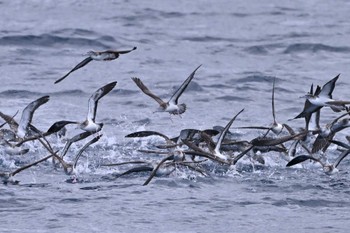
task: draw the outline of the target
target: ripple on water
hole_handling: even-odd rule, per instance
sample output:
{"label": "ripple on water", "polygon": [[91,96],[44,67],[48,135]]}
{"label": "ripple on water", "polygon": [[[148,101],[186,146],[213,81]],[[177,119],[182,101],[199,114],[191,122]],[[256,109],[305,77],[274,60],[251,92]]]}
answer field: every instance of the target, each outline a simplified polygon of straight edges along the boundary
{"label": "ripple on water", "polygon": [[39,35],[26,35],[10,36],[6,36],[0,37],[0,44],[4,46],[8,46],[9,45],[14,46],[33,47],[56,47],[60,46],[65,47],[69,46],[80,47],[98,48],[103,49],[108,49],[110,46],[98,40],[94,39],[90,39],[82,37],[81,38],[69,37],[58,36],[49,34],[43,34]]}
{"label": "ripple on water", "polygon": [[302,52],[310,52],[315,53],[324,51],[325,52],[345,53],[349,53],[350,51],[350,47],[346,46],[333,46],[317,43],[296,43],[288,46],[283,52],[283,53],[288,54]]}

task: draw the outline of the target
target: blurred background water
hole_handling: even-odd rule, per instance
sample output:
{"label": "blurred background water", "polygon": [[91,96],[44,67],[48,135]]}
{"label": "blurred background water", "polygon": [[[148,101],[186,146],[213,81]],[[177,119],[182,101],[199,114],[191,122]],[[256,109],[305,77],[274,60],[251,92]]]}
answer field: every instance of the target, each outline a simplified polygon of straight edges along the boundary
{"label": "blurred background water", "polygon": [[[72,184],[66,182],[69,177],[60,169],[55,169],[49,161],[17,175],[18,185],[0,185],[1,232],[209,232],[346,232],[349,227],[349,163],[346,159],[339,167],[340,172],[331,176],[325,175],[320,167],[316,166],[306,169],[285,169],[286,162],[272,157],[267,165],[256,171],[242,171],[240,175],[215,175],[210,178],[194,177],[190,174],[175,173],[169,177],[154,179],[148,187],[141,186],[148,175],[136,175],[118,179],[108,179],[109,175],[124,169],[116,167],[108,168],[99,166],[104,163],[146,158],[143,154],[135,151],[158,139],[132,140],[123,136],[138,130],[155,130],[172,137],[177,136],[182,128],[206,129],[218,124],[224,126],[240,109],[245,108],[232,127],[246,125],[268,125],[272,122],[271,105],[272,80],[276,77],[276,113],[278,122],[287,122],[294,127],[304,127],[303,120],[287,121],[302,111],[304,100],[299,98],[307,92],[312,83],[322,85],[341,72],[333,97],[337,99],[349,99],[350,49],[350,24],[348,17],[350,1],[255,1],[133,1],[35,1],[0,1],[0,65],[1,69],[0,104],[2,112],[11,115],[42,95],[50,95],[50,101],[36,111],[32,124],[45,131],[56,120],[85,120],[89,96],[102,85],[118,80],[117,88],[100,101],[96,121],[105,123],[102,139],[87,150],[78,167],[80,183]],[[199,64],[203,64],[181,99],[189,108],[181,118],[159,113],[153,114],[157,104],[140,91],[130,78],[135,76],[141,78],[149,88],[162,97],[167,98]],[[138,49],[111,62],[93,62],[73,73],[61,83],[54,85],[55,81],[84,59],[84,55],[88,50],[132,49],[135,45]],[[47,152],[38,144],[33,143],[29,155],[12,157],[1,151],[1,170],[12,170],[44,156]],[[321,124],[325,124],[338,115],[326,108],[322,113]],[[257,131],[233,130],[249,141],[258,135]],[[84,145],[79,143],[70,150],[71,157]],[[68,126],[68,133],[71,137],[79,130]],[[343,132],[338,138],[342,139],[347,132]]]}

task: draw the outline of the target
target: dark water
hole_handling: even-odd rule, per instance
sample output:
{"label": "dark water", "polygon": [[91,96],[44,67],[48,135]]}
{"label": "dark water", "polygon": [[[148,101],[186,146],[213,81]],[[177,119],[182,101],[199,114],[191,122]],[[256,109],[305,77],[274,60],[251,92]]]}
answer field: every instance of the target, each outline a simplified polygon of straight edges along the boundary
{"label": "dark water", "polygon": [[[345,160],[339,165],[339,173],[328,176],[316,165],[303,168],[285,169],[286,162],[275,153],[266,154],[266,165],[252,170],[248,161],[242,162],[239,174],[214,174],[209,179],[187,171],[177,171],[168,177],[155,178],[148,187],[142,186],[148,174],[131,175],[115,180],[113,174],[124,171],[124,167],[102,168],[101,164],[139,159],[158,160],[159,156],[145,155],[136,151],[161,140],[157,138],[134,140],[123,136],[138,130],[156,130],[172,137],[178,135],[181,129],[188,128],[206,129],[216,125],[225,125],[240,109],[245,108],[232,127],[246,125],[268,125],[272,122],[271,109],[271,94],[272,80],[276,76],[276,114],[279,122],[287,122],[294,127],[304,127],[303,120],[288,121],[302,110],[304,100],[298,97],[306,93],[312,83],[321,85],[341,72],[333,97],[337,99],[349,99],[350,49],[349,43],[350,27],[348,17],[350,2],[344,1],[333,2],[313,0],[309,1],[176,1],[105,1],[0,1],[0,65],[1,69],[0,102],[2,112],[12,115],[33,100],[48,94],[51,100],[36,111],[32,124],[45,131],[56,120],[82,120],[86,117],[88,97],[98,88],[112,81],[118,81],[116,89],[100,101],[96,120],[105,123],[101,140],[89,148],[79,162],[76,175],[81,182],[73,184],[66,182],[71,178],[49,161],[16,175],[19,185],[0,185],[0,232],[271,232],[347,232],[350,226],[349,195],[349,161]],[[201,63],[193,82],[181,98],[189,108],[180,118],[160,113],[153,114],[157,103],[141,93],[130,78],[136,76],[140,78],[155,92],[165,98]],[[129,49],[135,46],[139,49],[112,62],[92,62],[57,85],[52,84],[84,58],[83,54],[90,50]],[[31,152],[23,156],[10,156],[1,150],[1,170],[12,170],[43,157],[47,152],[37,143],[29,143]],[[322,113],[321,124],[325,124],[338,115],[326,108]],[[243,139],[250,140],[259,134],[255,131],[240,131],[232,129]],[[78,143],[69,151],[67,160],[72,159],[84,143]],[[328,153],[330,161],[339,153],[332,147]],[[68,127],[68,138],[79,131],[73,127]],[[65,144],[51,139],[58,150]],[[347,132],[343,131],[336,139],[343,140]]]}

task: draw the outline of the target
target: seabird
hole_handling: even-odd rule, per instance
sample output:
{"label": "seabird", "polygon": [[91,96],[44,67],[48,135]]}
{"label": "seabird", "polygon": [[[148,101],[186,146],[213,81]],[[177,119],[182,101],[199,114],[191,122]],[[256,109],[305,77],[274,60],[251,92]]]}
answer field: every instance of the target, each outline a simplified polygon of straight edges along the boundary
{"label": "seabird", "polygon": [[67,141],[65,146],[62,152],[61,157],[62,159],[68,151],[68,150],[73,143],[84,139],[93,134],[95,132],[84,132],[82,133],[81,133],[77,135],[76,135]]}
{"label": "seabird", "polygon": [[30,141],[36,140],[40,138],[45,137],[58,132],[63,129],[66,125],[71,124],[79,124],[79,122],[62,120],[63,121],[58,121],[52,124],[48,130],[46,132],[40,133],[40,130],[38,134],[39,135],[35,135],[28,137],[27,137],[19,141],[15,146],[20,146],[24,143]]}
{"label": "seabird", "polygon": [[102,136],[103,135],[99,135],[97,136],[88,142],[80,149],[75,158],[74,161],[73,165],[73,169],[75,169],[78,161],[83,152],[91,145],[99,140]]}
{"label": "seabird", "polygon": [[255,147],[272,146],[280,145],[281,144],[291,140],[297,140],[306,135],[308,133],[305,131],[297,134],[285,136],[277,138],[269,138],[265,136],[263,137],[258,137],[251,140],[248,147],[242,152],[236,156],[233,160],[233,164],[235,164],[246,154],[252,149]]}
{"label": "seabird", "polygon": [[83,67],[93,60],[100,61],[109,61],[114,60],[118,58],[120,54],[125,54],[137,49],[137,47],[132,48],[134,49],[123,51],[115,51],[111,50],[103,51],[90,51],[85,55],[89,56],[86,58],[77,65],[74,68],[61,78],[55,81],[55,85],[56,84],[60,82],[73,72]]}
{"label": "seabird", "polygon": [[[305,130],[313,131],[314,130],[319,130],[320,128],[319,124],[320,116],[320,109],[323,107],[314,105],[307,99],[306,99],[304,104],[304,108],[302,112],[293,119],[301,118],[305,118],[305,124],[306,122]],[[319,95],[319,94],[321,91],[321,87],[319,86],[318,85],[316,89],[314,94],[313,90],[313,83],[308,94],[313,96],[314,95]]]}
{"label": "seabird", "polygon": [[324,162],[319,159],[312,156],[306,155],[301,155],[296,157],[289,162],[286,166],[288,167],[293,166],[300,163],[305,161],[306,160],[312,160],[316,162],[320,163],[323,168],[324,172],[327,174],[331,174],[338,171],[337,167],[344,158],[350,153],[350,149],[346,150],[341,153],[333,164],[330,164],[328,161]]}
{"label": "seabird", "polygon": [[307,110],[306,108],[306,112],[311,113],[315,111],[315,108],[320,107],[326,106],[330,107],[333,111],[338,112],[339,112],[345,109],[345,104],[350,104],[350,101],[336,100],[332,99],[332,93],[335,87],[335,84],[338,79],[340,75],[339,73],[336,77],[326,83],[319,92],[319,94],[316,90],[315,94],[307,93],[304,97],[309,100],[312,105]]}
{"label": "seabird", "polygon": [[117,82],[115,81],[114,81],[100,88],[95,92],[93,93],[89,99],[88,104],[88,112],[86,120],[79,125],[82,130],[95,133],[101,130],[103,126],[103,123],[95,123],[96,113],[99,99],[100,99],[107,94],[116,86]]}
{"label": "seabird", "polygon": [[30,128],[31,129],[35,131],[38,130],[33,126],[31,124],[32,119],[35,111],[42,105],[49,101],[49,96],[44,96],[27,105],[25,109],[23,110],[21,118],[19,124],[12,118],[14,117],[9,117],[9,116],[0,112],[0,116],[9,124],[11,129],[15,132],[18,137],[22,139],[28,136]]}
{"label": "seabird", "polygon": [[223,140],[225,137],[229,129],[234,121],[238,116],[240,114],[245,110],[243,109],[237,113],[228,123],[220,134],[217,141],[216,145],[212,152],[213,153],[209,153],[205,151],[204,151],[192,143],[186,140],[183,140],[184,143],[192,149],[195,151],[185,151],[186,154],[189,154],[202,156],[208,158],[212,160],[217,161],[222,163],[231,164],[231,158],[228,156],[221,153],[220,150]]}
{"label": "seabird", "polygon": [[341,118],[349,114],[350,113],[345,113],[331,122],[331,123],[326,125],[325,127],[320,129],[319,133],[313,145],[312,149],[312,153],[316,153],[322,149],[324,153],[325,152],[330,144],[330,140],[332,140],[336,133],[346,128],[350,127],[350,118],[340,119]]}
{"label": "seabird", "polygon": [[169,112],[170,114],[179,115],[185,112],[186,110],[186,106],[184,103],[180,104],[178,104],[178,100],[179,98],[185,90],[193,78],[195,73],[201,66],[201,65],[197,67],[183,83],[173,95],[169,100],[168,102],[163,101],[162,99],[150,91],[143,83],[139,78],[133,77],[132,79],[136,84],[144,93],[152,98],[160,105],[156,112]]}
{"label": "seabird", "polygon": [[275,79],[277,78],[274,78],[273,81],[272,96],[271,100],[272,110],[273,122],[271,126],[270,127],[258,126],[239,127],[236,128],[241,129],[258,129],[267,130],[267,132],[265,133],[265,137],[271,130],[274,134],[278,135],[281,133],[284,127],[287,127],[286,124],[282,124],[278,123],[276,119],[275,108]]}

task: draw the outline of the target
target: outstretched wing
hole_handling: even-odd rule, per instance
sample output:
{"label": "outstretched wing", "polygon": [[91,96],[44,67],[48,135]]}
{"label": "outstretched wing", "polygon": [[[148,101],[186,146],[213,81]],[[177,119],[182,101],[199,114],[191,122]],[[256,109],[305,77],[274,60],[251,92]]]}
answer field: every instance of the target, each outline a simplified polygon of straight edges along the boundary
{"label": "outstretched wing", "polygon": [[339,73],[336,77],[326,83],[322,88],[321,93],[320,91],[319,96],[325,96],[330,98],[331,100],[332,98],[332,93],[335,87],[335,84],[340,75]]}
{"label": "outstretched wing", "polygon": [[52,124],[50,128],[49,128],[45,134],[48,135],[55,133],[59,131],[64,127],[69,124],[78,124],[78,122],[69,121],[61,120],[63,121],[58,121]]}
{"label": "outstretched wing", "polygon": [[214,148],[215,153],[220,154],[220,149],[222,142],[233,122],[237,117],[238,115],[244,111],[244,109],[243,109],[235,115],[229,122],[225,127],[223,131],[222,131],[220,135],[217,143],[215,149]]}
{"label": "outstretched wing", "polygon": [[182,84],[178,89],[173,95],[170,99],[169,102],[174,104],[176,105],[178,104],[178,100],[179,98],[185,90],[193,78],[195,73],[201,66],[200,64],[189,76]]}
{"label": "outstretched wing", "polygon": [[63,158],[72,144],[73,143],[84,139],[93,134],[95,132],[84,131],[86,132],[81,133],[77,135],[76,135],[67,141],[67,142],[62,152],[61,157],[62,158]]}
{"label": "outstretched wing", "polygon": [[327,149],[330,144],[329,140],[333,139],[334,135],[334,133],[331,133],[325,137],[320,134],[318,135],[313,144],[311,153],[316,153],[322,149],[326,147]]}
{"label": "outstretched wing", "polygon": [[95,120],[98,103],[99,99],[100,99],[107,94],[116,86],[117,82],[115,81],[114,81],[100,88],[95,92],[93,93],[89,99],[88,105],[88,109],[87,120],[92,121],[94,122]]}
{"label": "outstretched wing", "polygon": [[305,161],[306,160],[311,159],[309,160],[313,160],[319,162],[319,160],[311,156],[305,155],[301,155],[299,156],[298,156],[294,158],[289,162],[287,163],[286,167],[294,166],[295,165]]}
{"label": "outstretched wing", "polygon": [[28,127],[32,120],[35,110],[41,106],[42,105],[49,101],[49,96],[44,96],[32,102],[23,110],[21,119],[19,123],[18,131],[20,131],[25,133],[26,132]]}
{"label": "outstretched wing", "polygon": [[13,132],[16,132],[18,128],[18,124],[14,119],[14,118],[17,114],[18,112],[17,110],[16,114],[12,117],[1,112],[0,113],[0,117],[4,119],[7,124],[9,124],[10,127]]}
{"label": "outstretched wing", "polygon": [[134,47],[134,48],[127,50],[118,51],[114,50],[108,50],[104,52],[110,53],[114,53],[116,56],[117,58],[119,55],[120,54],[124,54],[129,53],[137,49],[137,47]]}
{"label": "outstretched wing", "polygon": [[62,81],[63,80],[69,75],[73,72],[83,67],[93,60],[91,57],[88,57],[82,61],[77,65],[74,68],[61,78],[59,79],[54,82],[56,84]]}
{"label": "outstretched wing", "polygon": [[165,103],[161,98],[157,96],[148,89],[139,78],[133,77],[132,79],[135,83],[142,91],[143,92],[147,95],[154,99],[159,105],[164,105]]}
{"label": "outstretched wing", "polygon": [[343,151],[339,156],[334,163],[334,167],[336,168],[339,164],[350,152],[350,150],[345,150],[347,151]]}
{"label": "outstretched wing", "polygon": [[275,76],[273,81],[272,96],[272,112],[274,124],[277,124],[276,120],[275,111],[275,104],[274,100],[275,86],[275,78],[276,80]]}
{"label": "outstretched wing", "polygon": [[157,136],[159,136],[163,138],[168,141],[170,141],[169,137],[168,137],[165,135],[161,133],[154,131],[137,131],[139,132],[135,132],[127,135],[124,137],[131,137],[129,138],[140,137]]}

